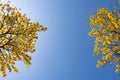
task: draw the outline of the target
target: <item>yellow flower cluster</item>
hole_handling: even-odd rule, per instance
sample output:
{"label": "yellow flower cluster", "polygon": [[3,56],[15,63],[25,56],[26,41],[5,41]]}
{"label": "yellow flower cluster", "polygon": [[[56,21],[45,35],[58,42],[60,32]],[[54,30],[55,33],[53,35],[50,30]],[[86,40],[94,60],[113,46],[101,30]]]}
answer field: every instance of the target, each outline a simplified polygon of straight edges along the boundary
{"label": "yellow flower cluster", "polygon": [[35,45],[37,38],[38,40],[38,36],[37,32],[46,31],[47,29],[47,28],[41,25],[37,22],[31,22],[29,18],[27,18],[26,14],[24,14],[20,13],[20,9],[19,11],[16,7],[14,8],[10,6],[10,3],[5,3],[7,4],[0,4],[0,72],[1,72],[3,77],[7,76],[6,75],[6,70],[7,68],[10,73],[12,70],[18,73],[18,70],[16,66],[15,65],[16,61],[23,61],[25,63],[26,67],[29,67],[31,64],[31,59],[32,59],[30,55],[27,53],[34,53],[35,51]]}
{"label": "yellow flower cluster", "polygon": [[119,65],[120,61],[120,11],[115,8],[114,10],[110,10],[105,8],[100,8],[97,12],[97,13],[90,16],[90,22],[89,22],[91,31],[88,34],[88,35],[93,36],[96,38],[94,48],[94,55],[98,55],[100,54],[102,55],[102,59],[98,60],[98,62],[96,66],[98,67],[105,66],[105,65],[110,63],[111,64],[116,64],[116,71],[115,71],[116,73],[120,72],[120,63]]}

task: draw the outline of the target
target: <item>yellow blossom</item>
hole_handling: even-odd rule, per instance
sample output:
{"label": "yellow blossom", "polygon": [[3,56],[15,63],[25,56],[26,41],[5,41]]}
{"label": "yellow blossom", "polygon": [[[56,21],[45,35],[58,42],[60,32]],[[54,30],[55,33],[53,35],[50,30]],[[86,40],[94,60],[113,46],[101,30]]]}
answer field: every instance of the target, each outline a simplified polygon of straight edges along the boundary
{"label": "yellow blossom", "polygon": [[35,45],[37,38],[38,40],[38,35],[37,33],[42,31],[46,31],[47,29],[48,28],[43,26],[38,22],[31,22],[30,18],[28,18],[26,14],[21,13],[19,9],[11,7],[10,3],[4,4],[1,3],[0,6],[0,72],[1,72],[3,77],[7,76],[6,75],[6,70],[10,71],[8,72],[15,71],[17,73],[19,72],[16,66],[15,65],[17,61],[23,61],[27,68],[29,68],[32,63],[31,64],[32,57],[27,53],[34,53],[35,51]]}

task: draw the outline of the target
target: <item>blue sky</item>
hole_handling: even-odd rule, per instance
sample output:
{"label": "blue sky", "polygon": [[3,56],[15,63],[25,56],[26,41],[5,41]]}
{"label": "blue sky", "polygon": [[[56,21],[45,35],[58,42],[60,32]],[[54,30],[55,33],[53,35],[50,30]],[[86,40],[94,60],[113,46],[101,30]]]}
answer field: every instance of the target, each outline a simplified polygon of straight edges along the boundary
{"label": "blue sky", "polygon": [[[114,70],[115,70],[115,65],[111,65],[104,68],[101,68],[97,69],[96,66],[97,61],[98,57],[93,57],[93,52],[94,46],[93,48],[94,42],[94,38],[88,36],[88,32],[91,30],[88,27],[89,16],[94,13],[95,13],[97,9],[101,7],[105,7],[107,4],[112,5],[118,1],[116,0],[10,0],[12,6],[16,6],[17,8],[21,8],[23,13],[26,13],[28,17],[30,17],[32,22],[36,21],[40,22],[43,25],[48,27],[48,31],[46,32],[39,33],[39,39],[37,40],[36,47],[36,51],[32,56],[32,65],[29,69],[25,68],[23,63],[19,62],[15,65],[17,65],[19,69],[19,73],[17,74],[13,72],[12,73],[8,73],[6,78],[4,78],[0,77],[0,80],[119,80],[120,78],[120,74],[116,74]],[[4,0],[5,3],[8,0]]]}

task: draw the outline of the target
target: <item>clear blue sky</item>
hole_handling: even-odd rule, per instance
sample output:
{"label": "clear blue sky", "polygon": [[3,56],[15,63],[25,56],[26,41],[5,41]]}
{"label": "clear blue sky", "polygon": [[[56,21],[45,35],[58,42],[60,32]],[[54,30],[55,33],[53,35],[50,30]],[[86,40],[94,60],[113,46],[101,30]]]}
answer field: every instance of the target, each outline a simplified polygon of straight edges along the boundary
{"label": "clear blue sky", "polygon": [[[118,1],[116,0],[11,0],[12,4],[12,6],[15,6],[22,9],[22,12],[26,13],[31,19],[33,21],[38,21],[43,25],[48,27],[48,31],[44,33],[44,32],[39,34],[39,38],[37,41],[36,48],[36,52],[32,55],[33,59],[32,62],[32,66],[28,69],[25,68],[23,63],[19,62],[16,64],[19,68],[19,73],[17,74],[13,72],[12,73],[8,73],[6,78],[1,78],[0,76],[0,80],[120,80],[120,74],[116,74],[114,71],[115,69],[115,65],[111,65],[104,68],[101,68],[97,69],[96,66],[97,61],[98,57],[94,57],[92,56],[94,47],[93,48],[94,42],[94,38],[88,36],[88,32],[90,31],[88,27],[89,16],[94,13],[95,13],[97,9],[101,7],[105,7],[107,4],[112,5]],[[3,0],[6,1],[8,0]]]}

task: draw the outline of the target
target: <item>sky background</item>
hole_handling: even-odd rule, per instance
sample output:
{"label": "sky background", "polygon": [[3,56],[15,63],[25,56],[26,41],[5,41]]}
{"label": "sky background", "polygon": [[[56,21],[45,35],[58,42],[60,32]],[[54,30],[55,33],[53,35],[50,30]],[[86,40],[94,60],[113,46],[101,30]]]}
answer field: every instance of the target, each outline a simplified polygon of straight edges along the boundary
{"label": "sky background", "polygon": [[[96,13],[96,10],[100,8],[101,7],[106,7],[107,4],[112,6],[115,3],[117,3],[117,0],[10,0],[12,6],[15,6],[22,9],[21,12],[26,13],[29,18],[34,22],[37,21],[48,28],[47,32],[43,32],[39,33],[39,39],[37,40],[36,47],[36,51],[32,56],[32,65],[31,67],[27,69],[24,64],[20,62],[16,63],[16,65],[19,69],[19,73],[17,75],[15,72],[9,73],[7,73],[7,77],[3,78],[2,78],[0,74],[0,80],[120,80],[120,74],[116,74],[115,71],[115,65],[111,65],[104,68],[100,68],[98,69],[97,70],[96,65],[98,58],[99,57],[93,57],[93,52],[94,46],[93,48],[94,42],[94,38],[87,35],[90,30],[88,27],[89,16],[94,13]],[[7,0],[3,0],[3,2],[7,2]]]}

